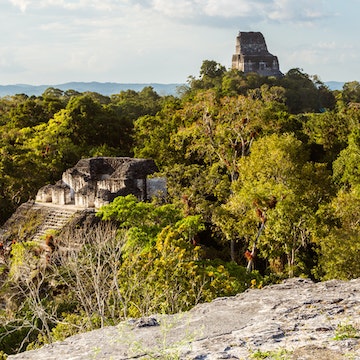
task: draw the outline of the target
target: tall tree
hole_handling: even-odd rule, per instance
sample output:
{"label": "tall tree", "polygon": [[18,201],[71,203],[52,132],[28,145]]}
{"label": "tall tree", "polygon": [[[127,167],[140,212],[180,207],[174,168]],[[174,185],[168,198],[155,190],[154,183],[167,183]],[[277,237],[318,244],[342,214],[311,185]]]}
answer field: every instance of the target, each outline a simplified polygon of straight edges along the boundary
{"label": "tall tree", "polygon": [[[250,155],[239,160],[239,177],[233,184],[233,192],[227,204],[224,205],[224,210],[229,211],[237,221],[233,223],[232,236],[236,228],[238,238],[243,239],[244,243],[248,248],[248,261],[252,261],[258,250],[261,257],[267,259],[273,265],[284,256],[288,259],[286,264],[289,276],[294,274],[299,249],[305,249],[311,238],[311,227],[313,220],[313,216],[318,207],[320,202],[325,200],[328,195],[323,186],[329,182],[329,175],[326,171],[324,166],[308,163],[308,155],[301,142],[292,135],[282,135],[274,134],[260,138],[254,142]],[[225,222],[218,221],[220,226]]]}
{"label": "tall tree", "polygon": [[347,280],[360,277],[360,226],[359,222],[360,212],[360,196],[359,187],[356,186],[348,190],[341,189],[330,203],[322,205],[317,214],[318,220],[316,228],[316,242],[318,246],[319,260],[318,266],[314,272],[317,278],[323,280],[335,279],[334,278]]}
{"label": "tall tree", "polygon": [[351,81],[353,82],[348,82],[344,84],[342,92],[342,100],[347,104],[352,102],[356,103],[360,103],[360,83],[357,81]]}

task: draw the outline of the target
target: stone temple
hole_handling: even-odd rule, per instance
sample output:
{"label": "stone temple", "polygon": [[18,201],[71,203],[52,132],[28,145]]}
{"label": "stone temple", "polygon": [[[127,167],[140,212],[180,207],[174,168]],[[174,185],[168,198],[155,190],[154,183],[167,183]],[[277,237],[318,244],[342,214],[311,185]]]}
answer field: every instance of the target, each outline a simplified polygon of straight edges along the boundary
{"label": "stone temple", "polygon": [[236,39],[236,52],[232,57],[232,68],[237,69],[245,73],[255,72],[263,76],[272,76],[279,77],[283,76],[279,68],[279,64],[277,56],[272,55],[268,50],[264,37],[261,32],[239,32],[239,33]]}
{"label": "stone temple", "polygon": [[39,190],[36,197],[36,202],[51,203],[57,205],[73,205],[83,208],[98,208],[111,202],[116,196],[125,196],[129,194],[135,195],[139,200],[144,201],[148,200],[155,196],[164,196],[166,191],[166,180],[163,178],[148,178],[148,176],[158,171],[158,170],[153,160],[122,157],[97,157],[95,158],[81,159],[74,167],[67,170],[63,173],[62,178],[54,185],[46,185]]}

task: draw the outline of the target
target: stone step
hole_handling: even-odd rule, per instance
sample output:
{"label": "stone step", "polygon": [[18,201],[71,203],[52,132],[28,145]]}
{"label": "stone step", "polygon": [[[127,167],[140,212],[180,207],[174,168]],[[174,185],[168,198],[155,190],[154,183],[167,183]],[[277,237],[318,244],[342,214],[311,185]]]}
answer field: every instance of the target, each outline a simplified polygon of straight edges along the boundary
{"label": "stone step", "polygon": [[[36,233],[33,238],[33,240],[38,241],[50,230],[60,230],[71,218],[74,215],[79,211],[75,209],[68,209],[60,208],[58,209],[51,207],[49,212],[44,220],[43,224],[38,229]],[[36,206],[39,208],[43,208],[43,206]]]}

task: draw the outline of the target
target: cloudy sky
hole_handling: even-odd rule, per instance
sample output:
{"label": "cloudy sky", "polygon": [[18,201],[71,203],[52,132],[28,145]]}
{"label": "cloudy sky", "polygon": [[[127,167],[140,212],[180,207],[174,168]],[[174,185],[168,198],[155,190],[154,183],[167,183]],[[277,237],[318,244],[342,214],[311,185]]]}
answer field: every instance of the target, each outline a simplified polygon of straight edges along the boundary
{"label": "cloudy sky", "polygon": [[229,68],[231,64],[231,57],[235,50],[235,40],[239,31],[261,31],[265,37],[269,51],[278,56],[281,70],[285,72],[298,66],[311,75],[317,74],[324,81],[360,81],[360,21],[360,0],[0,0],[0,85],[24,83],[31,84],[57,84],[73,81],[87,81],[134,83],[185,83],[189,75],[198,76],[202,60],[214,60]]}

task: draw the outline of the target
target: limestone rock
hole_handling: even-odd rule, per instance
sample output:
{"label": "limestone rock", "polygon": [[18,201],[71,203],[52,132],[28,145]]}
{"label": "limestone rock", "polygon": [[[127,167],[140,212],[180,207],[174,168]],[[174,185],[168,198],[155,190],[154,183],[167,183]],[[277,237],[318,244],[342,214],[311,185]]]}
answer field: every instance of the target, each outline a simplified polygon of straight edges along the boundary
{"label": "limestone rock", "polygon": [[71,359],[112,359],[117,360],[154,358],[204,360],[227,359],[251,359],[256,352],[264,358],[267,351],[269,355],[283,354],[283,359],[360,359],[360,342],[358,337],[345,333],[335,339],[338,331],[347,326],[357,330],[360,336],[360,279],[349,281],[332,281],[316,283],[303,279],[290,279],[278,285],[269,286],[262,289],[252,289],[233,297],[220,298],[208,303],[198,305],[188,312],[169,316],[157,315],[147,319],[130,320],[113,327],[109,327],[71,337],[64,341],[45,346],[40,349],[9,357],[9,360],[24,359],[32,360]]}

